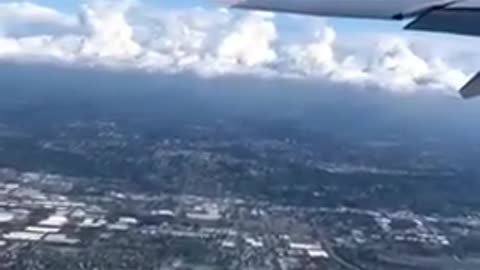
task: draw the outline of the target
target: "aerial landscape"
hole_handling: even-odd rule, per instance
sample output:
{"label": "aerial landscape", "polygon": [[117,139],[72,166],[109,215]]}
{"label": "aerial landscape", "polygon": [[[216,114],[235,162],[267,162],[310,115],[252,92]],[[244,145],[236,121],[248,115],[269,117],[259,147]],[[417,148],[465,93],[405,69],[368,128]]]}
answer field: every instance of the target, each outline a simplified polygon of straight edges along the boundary
{"label": "aerial landscape", "polygon": [[[178,77],[178,89],[162,89],[162,79],[152,75],[130,76],[123,72],[76,70],[42,66],[44,78],[30,78],[31,87],[16,88],[17,76],[40,68],[36,66],[18,66],[5,64],[2,68],[2,84],[7,85],[1,98],[0,175],[0,194],[1,262],[8,269],[319,269],[478,269],[480,224],[478,187],[480,145],[474,137],[479,127],[465,125],[460,118],[473,103],[462,108],[451,106],[463,101],[442,97],[403,97],[408,106],[395,107],[388,104],[399,97],[352,92],[345,97],[327,89],[322,93],[276,89],[262,93],[263,98],[249,100],[256,90],[235,91],[242,85],[232,86],[232,92],[203,89],[202,83],[192,76]],[[419,110],[426,101],[443,106],[442,111],[425,111],[415,120],[406,109]],[[443,126],[432,128],[437,117],[443,118]],[[213,80],[206,85],[221,87],[223,83]],[[466,133],[450,132],[456,126]],[[78,82],[74,88],[70,86],[71,79]],[[183,83],[197,86],[185,89]],[[355,121],[366,121],[361,125],[355,125]]]}
{"label": "aerial landscape", "polygon": [[[390,28],[357,28],[346,22],[279,17],[270,13],[234,12],[191,1],[156,6],[149,1],[81,1],[80,8],[76,1],[0,2],[0,218],[0,269],[23,270],[165,270],[177,269],[208,270],[286,270],[315,269],[338,270],[480,270],[480,148],[480,99],[461,100],[456,90],[471,77],[478,43],[469,39],[441,42],[434,36],[402,36]],[[296,27],[316,32],[300,38]],[[356,31],[365,33],[365,40],[358,38]]]}

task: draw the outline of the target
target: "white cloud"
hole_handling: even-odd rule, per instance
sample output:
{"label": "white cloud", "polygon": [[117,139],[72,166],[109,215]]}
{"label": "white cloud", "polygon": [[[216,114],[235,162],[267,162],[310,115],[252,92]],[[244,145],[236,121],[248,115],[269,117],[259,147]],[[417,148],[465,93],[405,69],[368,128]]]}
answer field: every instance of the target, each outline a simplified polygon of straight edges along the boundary
{"label": "white cloud", "polygon": [[338,64],[335,58],[334,46],[333,48],[336,35],[335,31],[331,28],[324,25],[322,31],[317,31],[315,35],[315,40],[304,44],[295,44],[287,46],[286,51],[286,55],[290,61],[294,68],[307,75],[312,75],[316,74],[325,75],[332,72],[336,69]]}
{"label": "white cloud", "polygon": [[[349,40],[348,34],[337,40],[338,33],[322,20],[315,20],[315,33],[304,33],[314,37],[309,40],[282,40],[282,30],[277,27],[273,13],[236,13],[224,9],[210,10],[199,8],[184,10],[157,9],[131,1],[98,0],[82,4],[77,18],[54,9],[25,2],[0,3],[0,26],[11,32],[0,37],[0,58],[27,61],[59,61],[74,64],[92,64],[114,67],[139,68],[151,71],[172,72],[191,70],[204,75],[215,76],[231,73],[247,73],[272,76],[295,76],[303,78],[322,78],[349,83],[359,86],[376,85],[389,90],[406,93],[427,88],[448,91],[457,88],[467,80],[468,74],[460,68],[462,64],[457,62],[455,68],[450,65],[442,51],[427,55],[416,49],[414,45],[425,46],[425,42],[409,41],[404,37],[392,34],[368,39],[368,44],[354,48],[345,53],[340,51],[341,43]],[[47,22],[51,25],[68,26],[69,32],[42,33],[41,28],[22,36],[15,35],[12,25],[27,21],[30,28],[41,22]],[[350,35],[350,39],[359,38]],[[358,44],[358,39],[351,42]]]}
{"label": "white cloud", "polygon": [[252,66],[270,63],[276,59],[276,53],[274,48],[272,48],[271,43],[276,40],[277,36],[276,28],[272,20],[273,16],[265,16],[264,14],[252,13],[236,22],[231,32],[222,40],[220,45],[218,48],[218,54],[219,58],[229,60],[241,65]]}
{"label": "white cloud", "polygon": [[9,3],[0,3],[0,20],[4,23],[16,22],[20,21],[27,22],[49,23],[70,24],[75,24],[76,19],[68,15],[62,13],[54,9],[27,2],[11,2]]}
{"label": "white cloud", "polygon": [[14,58],[27,59],[33,56],[43,59],[53,57],[62,60],[69,60],[68,56],[69,52],[74,53],[69,43],[68,39],[55,39],[50,36],[37,36],[35,37],[28,37],[16,39],[12,38],[0,38],[0,55],[6,58]]}
{"label": "white cloud", "polygon": [[0,3],[0,33],[7,35],[11,35],[22,36],[36,34],[36,30],[41,29],[44,31],[55,32],[65,32],[71,30],[77,26],[78,22],[77,18],[68,14],[64,14],[54,9],[27,2],[12,2],[8,3]]}
{"label": "white cloud", "polygon": [[432,88],[438,88],[455,89],[461,86],[469,78],[458,70],[451,68],[440,58],[431,59],[431,60],[423,58],[413,51],[410,44],[404,39],[395,37],[380,40],[375,54],[376,56],[368,67],[371,73],[376,77],[373,78],[381,82],[386,87],[396,90],[413,91],[419,86],[426,86]]}
{"label": "white cloud", "polygon": [[87,30],[88,36],[84,39],[81,54],[89,56],[123,58],[129,58],[134,57],[141,53],[142,47],[133,40],[133,30],[127,21],[126,16],[126,12],[132,4],[132,1],[121,1],[117,2],[97,1],[90,5],[83,5],[82,20],[82,24]]}

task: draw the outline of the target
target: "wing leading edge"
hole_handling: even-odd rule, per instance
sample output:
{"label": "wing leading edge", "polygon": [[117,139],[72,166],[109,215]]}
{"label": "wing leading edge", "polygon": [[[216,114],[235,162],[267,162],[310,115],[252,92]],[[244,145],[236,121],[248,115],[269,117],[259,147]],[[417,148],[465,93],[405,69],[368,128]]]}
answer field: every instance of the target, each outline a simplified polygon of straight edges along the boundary
{"label": "wing leading edge", "polygon": [[[314,16],[323,16],[389,20],[395,20],[412,19],[403,29],[424,31],[441,32],[464,35],[480,36],[480,0],[360,0],[250,0],[234,0],[230,2],[230,6],[234,8],[293,13]],[[463,98],[470,98],[480,95],[480,72],[474,77],[459,91]]]}

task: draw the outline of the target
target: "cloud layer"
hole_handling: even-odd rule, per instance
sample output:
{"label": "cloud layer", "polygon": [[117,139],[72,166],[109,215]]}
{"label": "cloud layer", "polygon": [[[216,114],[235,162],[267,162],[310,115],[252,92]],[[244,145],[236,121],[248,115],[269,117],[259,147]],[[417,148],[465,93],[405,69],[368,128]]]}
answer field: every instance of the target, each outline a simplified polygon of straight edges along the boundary
{"label": "cloud layer", "polygon": [[[91,65],[115,68],[130,68],[163,73],[186,71],[193,71],[203,76],[221,76],[227,74],[254,74],[258,76],[276,76],[303,79],[322,79],[350,84],[363,88],[373,86],[401,93],[409,93],[424,89],[432,89],[450,93],[465,83],[472,71],[467,64],[449,62],[448,51],[439,50],[429,55],[413,48],[425,46],[425,42],[398,36],[394,34],[369,36],[364,42],[356,35],[344,34],[339,41],[336,30],[324,23],[317,24],[312,33],[303,33],[306,38],[285,38],[284,32],[272,14],[253,12],[234,12],[223,9],[209,9],[197,8],[178,10],[155,8],[136,1],[114,1],[100,0],[84,2],[79,8],[79,14],[67,14],[59,10],[26,2],[13,2],[0,4],[0,59],[20,61],[45,61],[73,65]],[[299,22],[291,22],[298,24],[299,29],[308,29],[309,18]],[[342,51],[350,43],[363,45]]]}

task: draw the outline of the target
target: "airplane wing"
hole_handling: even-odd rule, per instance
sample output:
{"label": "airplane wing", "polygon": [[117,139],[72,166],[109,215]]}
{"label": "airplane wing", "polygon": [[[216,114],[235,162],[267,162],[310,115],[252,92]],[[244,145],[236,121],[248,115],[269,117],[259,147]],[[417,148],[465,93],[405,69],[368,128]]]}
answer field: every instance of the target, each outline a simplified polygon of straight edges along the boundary
{"label": "airplane wing", "polygon": [[232,0],[224,2],[230,2],[231,6],[237,8],[263,10],[269,11],[286,12],[309,15],[318,16],[352,17],[361,18],[384,19],[393,19],[394,16],[401,13],[406,14],[414,13],[415,11],[427,9],[434,6],[440,6],[457,1],[453,0],[361,0]]}
{"label": "airplane wing", "polygon": [[[410,22],[403,29],[437,32],[443,32],[463,35],[480,36],[480,0],[228,0],[224,1],[234,8],[293,13],[313,16],[342,17],[365,19],[390,20],[399,20],[410,19]],[[480,74],[478,74],[460,90],[462,97],[469,98],[480,95]]]}
{"label": "airplane wing", "polygon": [[468,83],[460,89],[460,93],[462,97],[466,99],[478,96],[480,95],[480,72],[479,72],[471,79],[470,79]]}
{"label": "airplane wing", "polygon": [[371,19],[394,20],[412,19],[414,20],[405,27],[406,29],[445,32],[468,35],[480,35],[480,0],[230,0],[231,7],[235,8],[294,13],[315,16],[329,16]]}

